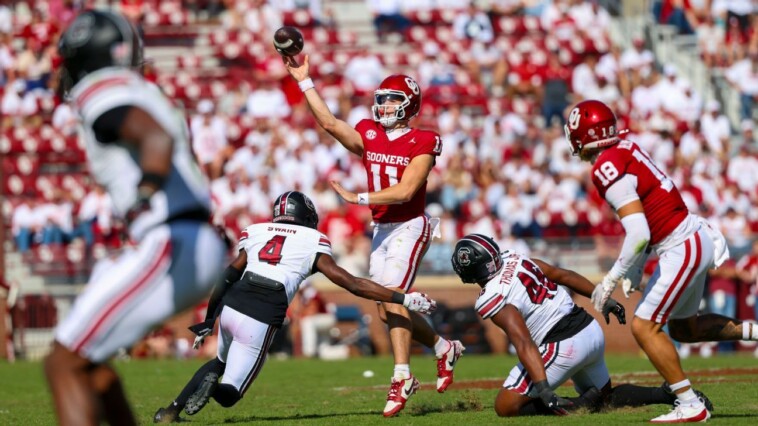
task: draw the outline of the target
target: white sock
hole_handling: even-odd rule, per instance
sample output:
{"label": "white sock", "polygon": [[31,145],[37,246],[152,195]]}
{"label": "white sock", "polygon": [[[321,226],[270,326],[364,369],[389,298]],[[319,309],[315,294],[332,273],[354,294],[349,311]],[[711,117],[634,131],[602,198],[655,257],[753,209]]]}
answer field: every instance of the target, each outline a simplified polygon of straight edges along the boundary
{"label": "white sock", "polygon": [[758,340],[758,324],[752,323],[746,321],[742,323],[742,340],[751,340],[755,341]]}
{"label": "white sock", "polygon": [[434,346],[435,353],[437,358],[441,358],[450,348],[452,344],[451,342],[447,340],[440,337]]}
{"label": "white sock", "polygon": [[697,397],[697,396],[691,387],[686,391],[677,395],[677,398],[680,402],[680,404],[685,405],[690,405],[688,406],[696,405],[700,402]]}
{"label": "white sock", "polygon": [[394,370],[393,377],[401,379],[408,379],[411,377],[409,364],[397,364],[394,366]]}
{"label": "white sock", "polygon": [[686,379],[679,382],[671,384],[669,386],[672,391],[673,392],[677,392],[676,391],[686,387],[691,387],[691,382],[687,379]]}

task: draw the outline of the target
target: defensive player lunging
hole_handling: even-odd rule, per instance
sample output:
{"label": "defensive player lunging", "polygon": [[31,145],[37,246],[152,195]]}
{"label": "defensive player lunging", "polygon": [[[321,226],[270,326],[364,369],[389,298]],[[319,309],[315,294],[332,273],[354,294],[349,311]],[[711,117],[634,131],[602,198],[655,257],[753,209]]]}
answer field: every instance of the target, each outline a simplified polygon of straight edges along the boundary
{"label": "defensive player lunging", "polygon": [[226,247],[209,222],[209,189],[194,160],[189,145],[185,120],[156,86],[144,80],[139,71],[142,61],[142,43],[137,32],[123,16],[107,12],[87,11],[78,16],[60,38],[59,49],[62,60],[60,88],[70,99],[80,120],[81,131],[86,147],[89,169],[95,181],[107,189],[113,201],[114,211],[127,219],[129,236],[138,245],[125,251],[116,259],[104,259],[95,266],[86,289],[77,299],[70,313],[57,327],[52,353],[45,359],[45,371],[54,399],[58,420],[64,425],[136,424],[116,373],[106,361],[120,349],[130,347],[157,325],[179,312],[197,304],[208,294],[223,264]]}
{"label": "defensive player lunging", "polygon": [[711,415],[710,411],[694,391],[682,368],[676,349],[662,328],[667,324],[672,338],[682,342],[741,340],[758,340],[758,325],[715,314],[698,315],[698,309],[703,293],[708,270],[721,264],[729,255],[723,235],[702,218],[689,213],[674,183],[636,143],[618,138],[617,119],[612,110],[600,101],[588,100],[576,105],[569,114],[565,130],[572,154],[592,164],[591,178],[600,194],[618,214],[626,233],[620,255],[612,268],[594,290],[592,298],[595,309],[601,310],[618,284],[623,282],[624,293],[639,286],[644,262],[651,250],[655,250],[660,260],[653,280],[647,285],[632,322],[632,334],[652,363],[678,396],[676,404],[671,412],[652,419],[653,423],[705,422]]}
{"label": "defensive player lunging", "polygon": [[[656,388],[625,384],[612,388],[608,371],[604,359],[604,335],[598,323],[583,309],[574,304],[570,296],[563,286],[589,298],[594,288],[591,282],[575,272],[559,268],[537,259],[531,259],[510,251],[501,252],[497,244],[489,237],[479,234],[470,234],[457,241],[451,261],[454,270],[464,283],[477,283],[482,289],[475,306],[482,318],[491,320],[505,332],[516,350],[520,363],[512,369],[496,398],[495,411],[500,416],[514,416],[552,413],[562,415],[571,410],[582,407],[594,411],[604,406],[637,406],[651,404],[673,404],[676,398],[666,384]],[[610,297],[601,311],[607,324],[612,313],[621,324],[625,324],[625,309]],[[569,378],[580,395],[577,399],[556,396],[555,390]]]}
{"label": "defensive player lunging", "polygon": [[[421,91],[415,80],[405,75],[393,75],[386,78],[374,93],[373,120],[362,120],[354,128],[333,115],[315,89],[309,74],[309,62],[306,54],[303,65],[298,65],[292,57],[283,58],[288,70],[298,83],[317,122],[353,154],[360,156],[367,173],[369,192],[357,194],[348,191],[335,181],[331,183],[343,199],[350,203],[370,206],[375,224],[369,270],[371,278],[382,285],[407,293],[412,286],[419,266],[440,220],[425,215],[426,182],[442,147],[441,139],[435,132],[410,128],[409,121],[419,113],[421,106]],[[434,350],[437,358],[437,392],[444,392],[453,382],[453,370],[464,349],[460,341],[449,341],[439,336],[420,315],[410,313],[403,306],[384,303],[378,306],[380,318],[388,324],[395,365],[391,385],[384,410],[384,417],[393,416],[403,409],[407,400],[420,386],[410,369],[410,354],[411,338]]]}
{"label": "defensive player lunging", "polygon": [[[273,204],[273,222],[251,225],[242,232],[238,256],[225,271],[223,279],[214,289],[210,299],[205,321],[190,328],[198,334],[194,346],[199,347],[205,337],[212,332],[216,317],[220,317],[220,334],[217,358],[202,366],[172,403],[156,412],[153,420],[157,423],[178,421],[181,410],[191,415],[197,413],[212,397],[222,406],[231,407],[242,397],[261,371],[274,335],[283,323],[287,308],[305,278],[318,271],[338,285],[361,297],[404,306],[413,311],[428,313],[434,310],[436,303],[420,292],[404,294],[392,291],[369,280],[354,277],[336,264],[331,254],[331,245],[328,238],[316,230],[318,215],[310,199],[300,192],[290,191],[279,196]],[[223,375],[220,385],[217,379]]]}

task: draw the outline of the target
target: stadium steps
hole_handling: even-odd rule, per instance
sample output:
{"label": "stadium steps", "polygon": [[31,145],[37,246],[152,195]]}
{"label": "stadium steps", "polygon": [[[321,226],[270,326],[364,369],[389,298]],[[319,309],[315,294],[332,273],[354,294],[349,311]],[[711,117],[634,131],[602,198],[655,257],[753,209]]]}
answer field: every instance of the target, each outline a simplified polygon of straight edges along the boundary
{"label": "stadium steps", "polygon": [[12,242],[6,240],[5,255],[5,280],[17,283],[20,289],[20,295],[27,294],[42,293],[45,289],[45,283],[43,278],[33,275],[30,266],[24,262],[22,255],[16,252]]}
{"label": "stadium steps", "polygon": [[359,45],[366,45],[376,47],[378,43],[378,39],[375,33],[372,16],[364,0],[324,0],[323,5],[324,10],[332,9],[337,23],[338,27],[355,33],[357,37],[357,41]]}

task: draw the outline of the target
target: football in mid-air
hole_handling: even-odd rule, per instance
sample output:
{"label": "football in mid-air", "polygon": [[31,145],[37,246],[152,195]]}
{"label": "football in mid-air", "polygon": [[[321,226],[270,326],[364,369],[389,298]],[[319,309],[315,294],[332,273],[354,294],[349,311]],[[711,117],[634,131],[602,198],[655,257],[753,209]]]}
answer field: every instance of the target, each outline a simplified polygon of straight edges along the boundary
{"label": "football in mid-air", "polygon": [[278,53],[284,56],[294,56],[298,54],[302,51],[304,44],[304,40],[302,34],[297,28],[290,26],[285,26],[278,29],[274,34],[273,44]]}

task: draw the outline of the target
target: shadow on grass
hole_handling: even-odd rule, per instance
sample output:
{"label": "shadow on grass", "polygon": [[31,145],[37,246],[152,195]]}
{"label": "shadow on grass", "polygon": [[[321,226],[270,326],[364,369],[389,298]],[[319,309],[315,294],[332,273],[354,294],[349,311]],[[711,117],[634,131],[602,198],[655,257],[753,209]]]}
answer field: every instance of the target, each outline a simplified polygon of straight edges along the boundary
{"label": "shadow on grass", "polygon": [[287,416],[251,416],[237,417],[237,416],[228,418],[223,421],[224,424],[242,423],[246,423],[262,421],[290,421],[316,419],[334,418],[337,417],[363,415],[381,415],[382,411],[374,411],[350,412],[323,414],[295,414]]}
{"label": "shadow on grass", "polygon": [[422,416],[435,413],[464,412],[473,411],[482,411],[483,405],[475,393],[468,391],[461,392],[458,400],[452,402],[439,405],[422,404],[414,405],[407,407],[404,412],[414,416]]}

